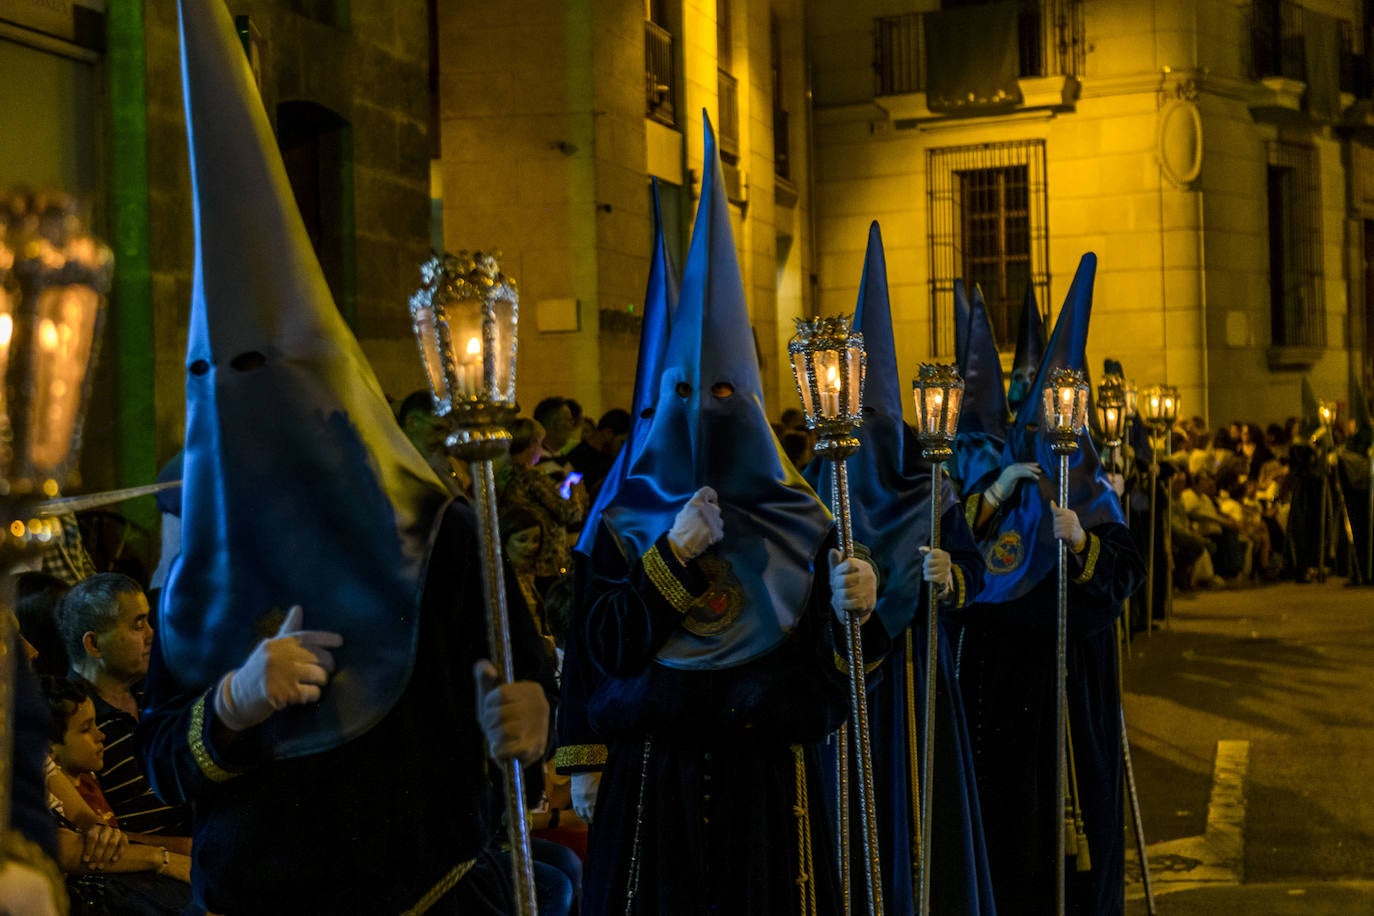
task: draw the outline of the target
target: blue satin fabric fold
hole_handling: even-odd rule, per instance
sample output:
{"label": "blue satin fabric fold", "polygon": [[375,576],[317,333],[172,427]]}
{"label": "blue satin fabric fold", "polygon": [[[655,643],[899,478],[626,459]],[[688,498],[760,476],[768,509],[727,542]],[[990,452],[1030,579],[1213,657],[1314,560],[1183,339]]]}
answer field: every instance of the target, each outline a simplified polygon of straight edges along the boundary
{"label": "blue satin fabric fold", "polygon": [[[980,600],[989,603],[1009,601],[1023,596],[1057,565],[1058,551],[1049,501],[1058,501],[1059,460],[1043,430],[1043,395],[1051,370],[1062,367],[1084,370],[1096,260],[1095,254],[1084,254],[1025,402],[1020,405],[1015,422],[1008,428],[1002,463],[1038,462],[1045,473],[1034,486],[1024,481],[999,512],[997,529],[982,540],[989,573]],[[1095,448],[1086,430],[1078,433],[1078,449],[1069,457],[1068,505],[1078,516],[1084,530],[1109,522],[1125,523],[1121,505],[1102,468]],[[989,472],[980,483],[980,490],[992,484],[995,477]]]}
{"label": "blue satin fabric fold", "polygon": [[270,716],[257,740],[266,757],[292,757],[331,749],[373,727],[397,702],[411,676],[422,590],[434,524],[448,497],[441,483],[401,430],[360,347],[338,313],[300,216],[266,113],[229,12],[219,0],[180,0],[182,75],[194,202],[195,261],[186,357],[187,420],[182,497],[182,551],[162,592],[158,625],[161,651],[173,676],[186,690],[206,689],[244,662],[258,641],[275,633],[290,606],[301,604],[305,628],[342,633],[335,672],[319,703],[292,707]]}
{"label": "blue satin fabric fold", "polygon": [[768,421],[714,134],[703,112],[705,147],[702,191],[683,280],[649,426],[614,499],[601,516],[629,559],[643,555],[672,525],[683,505],[704,485],[717,490],[725,535],[698,562],[727,566],[728,573],[714,576],[723,601],[735,601],[739,616],[711,636],[681,629],[662,646],[657,661],[666,666],[692,670],[736,667],[773,649],[793,631],[813,585],[812,561],[831,525],[829,512],[785,456]]}

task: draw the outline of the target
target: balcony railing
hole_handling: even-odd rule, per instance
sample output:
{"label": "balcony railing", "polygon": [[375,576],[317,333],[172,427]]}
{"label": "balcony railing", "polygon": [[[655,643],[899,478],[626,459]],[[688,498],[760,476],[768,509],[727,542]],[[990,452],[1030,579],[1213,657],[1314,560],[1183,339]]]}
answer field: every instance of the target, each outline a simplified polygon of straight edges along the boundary
{"label": "balcony railing", "polygon": [[[1022,79],[1060,75],[1077,75],[1082,72],[1085,50],[1081,0],[1022,0],[1017,15],[1018,74]],[[926,91],[927,62],[925,28],[927,14],[911,13],[880,17],[875,20],[874,65],[878,95],[893,95]]]}
{"label": "balcony railing", "polygon": [[1302,19],[1304,11],[1300,5],[1290,0],[1256,0],[1251,6],[1251,78],[1280,77],[1301,82],[1307,81],[1307,66]]}
{"label": "balcony railing", "polygon": [[653,22],[645,19],[645,64],[647,117],[671,127],[676,127],[674,100],[676,93],[676,80],[672,34]]}
{"label": "balcony railing", "polygon": [[722,157],[733,163],[738,161],[740,149],[740,136],[737,80],[724,70],[718,70],[719,115],[718,136],[719,146]]}

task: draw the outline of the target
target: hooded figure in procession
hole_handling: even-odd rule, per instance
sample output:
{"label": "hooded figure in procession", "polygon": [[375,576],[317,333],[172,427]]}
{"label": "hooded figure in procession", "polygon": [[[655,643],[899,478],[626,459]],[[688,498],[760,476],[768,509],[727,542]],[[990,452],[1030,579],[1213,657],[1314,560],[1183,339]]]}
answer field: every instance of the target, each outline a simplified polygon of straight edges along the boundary
{"label": "hooded figure in procession", "polygon": [[[829,512],[783,454],[768,422],[713,132],[706,122],[702,191],[683,282],[649,422],[616,494],[603,509],[580,573],[579,637],[597,676],[585,710],[587,725],[607,747],[584,876],[585,909],[593,913],[677,914],[839,913],[835,857],[820,787],[816,745],[842,722],[847,709],[847,677],[843,666],[844,614],[869,618],[877,599],[877,571],[862,557],[841,561]],[[863,633],[869,658],[880,658],[888,645],[878,620],[867,619]]]}
{"label": "hooded figure in procession", "polygon": [[[854,433],[862,445],[847,461],[853,537],[869,545],[885,584],[875,611],[893,642],[893,651],[869,697],[869,714],[885,908],[891,916],[916,912],[920,780],[919,764],[923,747],[927,648],[926,615],[929,589],[936,588],[942,611],[952,613],[967,607],[982,585],[985,565],[966,523],[953,486],[943,475],[938,495],[941,517],[941,546],[931,550],[931,469],[915,433],[903,420],[901,388],[893,336],[885,259],[879,225],[872,223],[853,326],[863,334],[867,362],[862,425]],[[941,625],[936,716],[931,906],[938,913],[989,914],[995,913],[966,726],[957,684],[951,638]],[[831,461],[817,461],[808,466],[806,475],[820,493],[830,492],[834,470]],[[864,912],[865,884],[857,871],[852,881],[852,912]],[[851,864],[863,861],[863,831],[851,828]],[[851,754],[851,812],[859,812],[857,763]],[[832,749],[825,760],[833,780]],[[825,793],[828,802],[835,798],[833,788]]]}
{"label": "hooded figure in procession", "polygon": [[[654,224],[653,252],[644,300],[642,325],[631,405],[631,425],[628,435],[591,508],[575,550],[582,561],[591,555],[603,510],[614,502],[651,424],[672,321],[680,293],[680,279],[665,239],[657,181],[653,180]],[[601,677],[583,650],[580,613],[568,629],[562,673],[563,698],[557,720],[558,742],[554,760],[560,773],[571,774],[571,797],[574,810],[587,824],[592,822],[601,773],[608,752],[605,743],[591,728],[587,720],[587,703]],[[585,561],[574,568],[585,573]]]}
{"label": "hooded figure in procession", "polygon": [[1044,357],[1007,435],[1002,468],[990,470],[966,490],[966,513],[983,550],[988,572],[982,593],[965,617],[959,675],[972,741],[980,801],[998,911],[1002,914],[1040,914],[1054,908],[1057,832],[1065,827],[1065,813],[1053,811],[1056,794],[1056,696],[1057,542],[1068,545],[1067,693],[1070,755],[1068,803],[1076,842],[1066,846],[1075,859],[1066,865],[1069,912],[1099,916],[1121,913],[1124,907],[1124,861],[1121,720],[1114,624],[1123,602],[1143,580],[1143,564],[1086,430],[1080,431],[1077,451],[1069,458],[1069,507],[1056,506],[1059,464],[1043,431],[1043,393],[1051,370],[1061,367],[1083,369],[1096,258],[1091,253],[1083,257]]}
{"label": "hooded figure in procession", "polygon": [[[182,66],[195,210],[196,259],[188,343],[182,549],[162,593],[145,709],[136,737],[149,779],[162,798],[193,805],[193,891],[197,906],[219,913],[392,912],[427,906],[432,913],[508,913],[510,872],[492,848],[496,827],[488,758],[536,763],[547,740],[548,708],[541,685],[528,680],[497,686],[489,659],[475,519],[466,505],[455,503],[399,427],[361,350],[337,312],[309,242],[232,20],[222,0],[180,0]],[[511,635],[517,676],[531,678],[543,662],[537,637],[511,583]]]}

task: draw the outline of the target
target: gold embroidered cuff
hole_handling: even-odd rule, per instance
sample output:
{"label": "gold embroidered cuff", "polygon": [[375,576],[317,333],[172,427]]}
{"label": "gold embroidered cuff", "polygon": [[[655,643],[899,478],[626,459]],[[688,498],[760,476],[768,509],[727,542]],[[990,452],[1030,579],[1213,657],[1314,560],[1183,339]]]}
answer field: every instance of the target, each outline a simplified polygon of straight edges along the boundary
{"label": "gold embroidered cuff", "polygon": [[218,764],[212,757],[204,741],[206,696],[202,695],[195,702],[192,708],[190,724],[188,730],[188,741],[194,759],[206,777],[217,783],[227,781],[236,775]]}
{"label": "gold embroidered cuff", "polygon": [[955,585],[947,599],[952,602],[954,608],[963,608],[967,600],[967,595],[966,580],[962,568],[957,565],[952,565],[953,580]]}
{"label": "gold embroidered cuff", "polygon": [[972,494],[966,499],[964,508],[966,521],[970,528],[974,528],[977,522],[982,499],[981,494]]}
{"label": "gold embroidered cuff", "polygon": [[1099,557],[1101,542],[1095,534],[1087,533],[1088,543],[1086,556],[1082,573],[1072,580],[1075,584],[1084,584],[1091,580]]}
{"label": "gold embroidered cuff", "polygon": [[556,750],[554,760],[556,768],[560,770],[592,768],[604,766],[608,758],[608,751],[606,745],[598,744],[562,745]]}
{"label": "gold embroidered cuff", "polygon": [[[848,676],[850,670],[847,658],[836,649],[833,653],[833,658],[836,669]],[[864,664],[864,674],[872,674],[882,664],[883,658]]]}
{"label": "gold embroidered cuff", "polygon": [[680,613],[685,613],[694,603],[695,599],[673,573],[668,564],[659,551],[656,543],[642,556],[642,564],[650,580],[670,605]]}
{"label": "gold embroidered cuff", "polygon": [[0,837],[0,862],[13,861],[29,866],[38,872],[48,885],[55,911],[62,916],[66,916],[70,912],[65,879],[57,863],[48,856],[39,845],[28,839],[25,835],[14,829],[6,829]]}

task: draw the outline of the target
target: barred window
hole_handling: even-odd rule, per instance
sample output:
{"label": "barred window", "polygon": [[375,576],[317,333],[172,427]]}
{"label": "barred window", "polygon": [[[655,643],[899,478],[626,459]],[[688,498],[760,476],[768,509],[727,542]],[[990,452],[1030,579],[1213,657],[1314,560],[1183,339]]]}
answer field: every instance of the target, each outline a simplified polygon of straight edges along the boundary
{"label": "barred window", "polygon": [[1313,147],[1272,141],[1268,148],[1267,190],[1272,345],[1320,347],[1326,344],[1321,257],[1322,252],[1319,175]]}
{"label": "barred window", "polygon": [[1013,349],[1018,334],[1022,301],[1029,286],[1033,286],[1043,313],[1049,288],[1047,187],[1044,140],[1034,140],[929,150],[927,156],[929,246],[932,320],[932,348],[936,356],[953,355],[953,280],[963,278],[967,287],[979,284],[985,299],[989,318],[1000,349]]}

